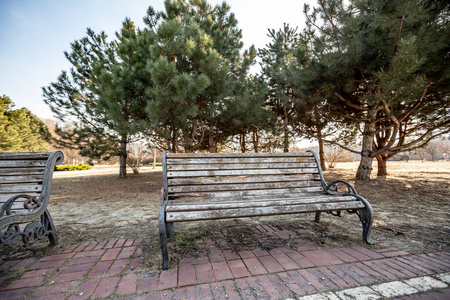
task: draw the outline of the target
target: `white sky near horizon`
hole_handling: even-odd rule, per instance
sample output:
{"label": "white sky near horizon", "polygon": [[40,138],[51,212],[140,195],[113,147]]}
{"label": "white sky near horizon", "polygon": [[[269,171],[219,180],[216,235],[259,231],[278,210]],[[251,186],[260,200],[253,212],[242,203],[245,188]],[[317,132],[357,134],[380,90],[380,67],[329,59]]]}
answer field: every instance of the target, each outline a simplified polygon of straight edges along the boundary
{"label": "white sky near horizon", "polygon": [[[139,28],[144,28],[143,18],[146,14],[147,9],[150,5],[157,11],[164,10],[164,0],[79,0],[75,1],[65,0],[0,0],[0,95],[8,95],[18,108],[26,107],[33,113],[42,119],[53,119],[52,113],[43,100],[41,88],[56,81],[62,70],[70,70],[70,64],[64,56],[64,51],[70,52],[70,43],[86,36],[86,28],[90,27],[96,32],[105,31],[111,40],[115,37],[114,33],[121,28],[122,21],[128,16]],[[312,6],[316,5],[316,0],[297,1],[293,0],[228,0],[231,10],[236,16],[239,28],[243,31],[244,48],[248,48],[253,44],[257,48],[262,48],[271,41],[267,36],[268,28],[277,30],[287,23],[292,27],[298,26],[299,30],[303,28],[305,21],[303,13],[303,6],[306,2]],[[208,0],[211,5],[222,3],[222,0]]]}

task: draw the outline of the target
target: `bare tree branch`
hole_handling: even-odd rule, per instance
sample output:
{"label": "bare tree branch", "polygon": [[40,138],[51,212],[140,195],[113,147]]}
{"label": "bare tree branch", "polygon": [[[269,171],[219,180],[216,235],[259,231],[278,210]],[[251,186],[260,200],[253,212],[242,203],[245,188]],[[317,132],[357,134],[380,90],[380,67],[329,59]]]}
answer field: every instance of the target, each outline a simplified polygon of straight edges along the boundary
{"label": "bare tree branch", "polygon": [[323,140],[323,142],[330,144],[336,145],[340,147],[341,148],[356,154],[361,154],[361,152],[359,151],[354,150],[347,147],[341,144],[334,141],[328,140]]}
{"label": "bare tree branch", "polygon": [[367,111],[368,109],[367,107],[359,106],[361,105],[354,104],[348,101],[339,94],[340,93],[335,92],[335,96],[340,100],[344,102],[347,105],[353,108],[363,111]]}

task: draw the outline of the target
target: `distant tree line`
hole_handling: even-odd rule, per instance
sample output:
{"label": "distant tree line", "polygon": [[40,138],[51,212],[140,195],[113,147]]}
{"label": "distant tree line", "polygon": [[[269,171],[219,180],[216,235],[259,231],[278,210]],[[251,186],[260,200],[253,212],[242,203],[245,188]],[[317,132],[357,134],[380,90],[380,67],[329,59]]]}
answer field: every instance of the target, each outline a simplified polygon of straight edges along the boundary
{"label": "distant tree line", "polygon": [[36,152],[48,151],[49,145],[48,145],[51,135],[46,125],[26,108],[14,109],[14,104],[8,96],[2,95],[4,96],[0,96],[0,151],[9,152],[21,152],[25,151]]}
{"label": "distant tree line", "polygon": [[[324,169],[324,144],[332,144],[362,156],[356,179],[369,180],[374,158],[378,161],[378,176],[386,176],[386,161],[398,153],[410,151],[422,147],[435,137],[450,132],[449,64],[450,60],[449,2],[431,0],[353,1],[347,5],[340,0],[319,0],[316,8],[305,5],[304,13],[307,19],[304,30],[300,32],[286,24],[280,30],[268,29],[271,42],[262,49],[243,49],[242,32],[228,4],[212,6],[205,0],[176,1],[167,0],[164,11],[157,12],[150,6],[144,19],[146,27],[138,30],[130,19],[125,20],[114,41],[108,41],[105,32],[96,33],[88,28],[87,36],[71,43],[71,52],[64,52],[73,67],[68,71],[63,71],[56,81],[43,88],[45,100],[60,121],[72,120],[71,126],[58,127],[56,131],[67,146],[78,145],[81,154],[96,159],[120,156],[120,176],[125,178],[128,144],[147,138],[158,149],[174,152],[219,151],[231,150],[260,152],[278,149],[289,151],[294,136],[318,140],[321,163]],[[261,60],[261,73],[253,76],[249,70],[259,56]]]}

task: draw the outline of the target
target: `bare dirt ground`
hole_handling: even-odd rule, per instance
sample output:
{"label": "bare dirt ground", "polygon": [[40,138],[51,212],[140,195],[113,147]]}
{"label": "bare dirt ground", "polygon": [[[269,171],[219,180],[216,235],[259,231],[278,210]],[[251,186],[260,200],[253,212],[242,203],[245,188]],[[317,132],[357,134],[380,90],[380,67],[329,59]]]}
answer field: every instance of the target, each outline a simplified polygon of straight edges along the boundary
{"label": "bare dirt ground", "polygon": [[[87,171],[55,172],[49,209],[54,220],[59,237],[59,245],[54,249],[48,249],[46,239],[24,250],[20,247],[11,248],[7,247],[1,251],[9,257],[13,256],[34,255],[59,251],[73,244],[85,241],[127,238],[140,238],[145,240],[144,247],[147,264],[151,269],[159,268],[159,258],[158,213],[162,180],[161,168],[144,168],[139,175],[130,174],[127,179],[118,179],[118,166],[99,166]],[[414,253],[450,250],[450,162],[388,162],[389,175],[385,181],[375,180],[368,182],[357,182],[353,180],[358,163],[338,163],[336,168],[325,172],[327,182],[339,179],[344,179],[355,185],[358,192],[369,200],[374,210],[374,222],[372,239],[375,243],[374,247],[390,246]],[[361,226],[357,215],[344,213],[341,218],[324,214],[320,224],[312,222],[314,218],[313,214],[306,214],[270,217],[184,223],[176,224],[176,238],[170,245],[171,260],[175,260],[207,250],[203,242],[206,237],[214,240],[225,239],[234,250],[250,249],[255,247],[264,249],[298,244],[301,240],[308,240],[322,247],[336,247],[363,244],[361,236]],[[292,239],[261,239],[252,228],[259,223],[289,229],[298,234]]]}

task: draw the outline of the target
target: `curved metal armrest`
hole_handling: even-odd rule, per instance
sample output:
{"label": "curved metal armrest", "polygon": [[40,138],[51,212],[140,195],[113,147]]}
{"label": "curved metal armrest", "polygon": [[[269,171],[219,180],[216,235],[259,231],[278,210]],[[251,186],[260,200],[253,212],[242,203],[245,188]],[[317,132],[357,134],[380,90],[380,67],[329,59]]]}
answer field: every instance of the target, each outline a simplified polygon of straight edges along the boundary
{"label": "curved metal armrest", "polygon": [[[325,186],[325,192],[330,195],[339,194],[357,194],[357,192],[355,188],[349,183],[343,180],[336,180],[329,184],[330,185]],[[346,190],[344,190],[341,192],[340,193],[339,188],[340,186],[344,188]]]}
{"label": "curved metal armrest", "polygon": [[38,208],[43,204],[34,196],[32,196],[24,194],[22,194],[14,196],[6,201],[3,205],[0,210],[0,218],[3,217],[6,212],[6,215],[11,215],[12,211],[11,213],[12,206],[17,200],[23,198],[27,199],[23,204],[23,208],[26,209],[33,209]]}
{"label": "curved metal armrest", "polygon": [[168,200],[168,196],[166,192],[164,187],[162,187],[160,193],[161,200],[160,201],[161,206],[162,204],[166,204]]}

